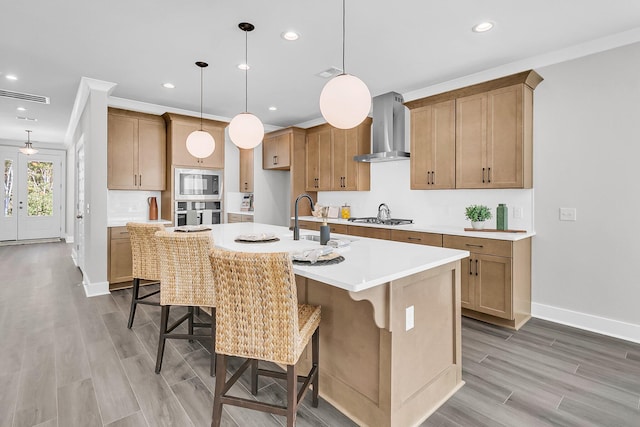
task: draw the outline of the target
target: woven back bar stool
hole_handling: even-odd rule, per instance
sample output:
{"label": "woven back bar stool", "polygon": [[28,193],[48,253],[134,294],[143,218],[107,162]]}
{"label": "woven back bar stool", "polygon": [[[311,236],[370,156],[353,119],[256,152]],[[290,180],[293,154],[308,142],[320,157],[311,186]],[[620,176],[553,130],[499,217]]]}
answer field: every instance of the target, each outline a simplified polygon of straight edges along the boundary
{"label": "woven back bar stool", "polygon": [[145,300],[161,291],[158,290],[139,297],[140,280],[150,280],[157,283],[160,279],[160,271],[156,247],[155,233],[164,230],[164,226],[156,224],[140,223],[135,223],[131,222],[126,224],[127,230],[130,237],[132,257],[132,271],[133,281],[132,296],[130,314],[127,327],[130,329],[133,325],[137,304],[142,304],[159,306],[158,302]]}
{"label": "woven back bar stool", "polygon": [[[211,265],[216,279],[217,308],[216,315],[217,331],[216,335],[217,371],[221,373],[227,370],[227,356],[239,356],[247,359],[227,382],[224,374],[217,375],[214,396],[212,427],[220,427],[223,404],[237,406],[286,416],[288,427],[295,426],[297,408],[312,383],[313,386],[313,406],[318,407],[319,361],[319,328],[321,312],[318,306],[298,304],[296,283],[289,253],[251,253],[233,252],[213,249],[210,254]],[[258,374],[287,380],[287,406],[275,405],[227,395],[232,386],[249,367],[251,368],[251,393],[257,395]],[[307,376],[298,377],[295,365],[311,338],[312,344],[312,366]],[[287,366],[287,373],[258,368],[258,360],[269,361]],[[298,392],[298,381],[304,383]]]}
{"label": "woven back bar stool", "polygon": [[[161,309],[161,320],[159,341],[155,373],[160,373],[166,339],[187,339],[191,341],[195,339],[211,339],[211,359],[210,374],[215,376],[216,320],[216,302],[213,275],[208,257],[208,253],[213,246],[213,238],[209,232],[182,233],[178,232],[158,231],[156,235],[157,245],[160,259],[161,285],[160,301]],[[211,323],[195,323],[193,314],[194,308],[201,306],[212,308]],[[188,311],[173,324],[169,326],[169,311],[171,306],[188,306]],[[170,333],[177,327],[186,320],[188,324],[188,334]],[[212,328],[210,336],[204,335],[194,335],[193,331],[194,327]]]}

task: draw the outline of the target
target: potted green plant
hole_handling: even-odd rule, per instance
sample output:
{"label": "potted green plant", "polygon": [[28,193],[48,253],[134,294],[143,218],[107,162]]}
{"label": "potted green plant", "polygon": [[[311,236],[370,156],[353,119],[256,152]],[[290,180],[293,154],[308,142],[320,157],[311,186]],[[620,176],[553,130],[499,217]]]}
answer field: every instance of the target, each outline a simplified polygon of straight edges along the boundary
{"label": "potted green plant", "polygon": [[467,207],[465,213],[466,219],[470,220],[474,229],[484,229],[484,221],[493,218],[490,210],[487,206],[483,205],[472,205]]}

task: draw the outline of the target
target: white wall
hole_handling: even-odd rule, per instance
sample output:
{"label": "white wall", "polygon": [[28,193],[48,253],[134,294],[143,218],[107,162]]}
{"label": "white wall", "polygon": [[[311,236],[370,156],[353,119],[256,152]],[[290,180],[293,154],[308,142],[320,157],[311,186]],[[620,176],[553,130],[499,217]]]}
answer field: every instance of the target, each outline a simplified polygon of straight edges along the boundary
{"label": "white wall", "polygon": [[[638,160],[640,153],[640,43],[538,69],[544,80],[535,91],[534,130],[534,172],[536,236],[533,240],[533,288],[534,314],[551,319],[640,341],[640,275],[638,271],[640,248],[636,240],[636,216],[640,210],[640,180],[638,176]],[[577,207],[577,222],[559,222],[559,207]]]}
{"label": "white wall", "polygon": [[161,211],[161,191],[123,190],[108,190],[107,195],[107,216],[108,220],[148,220],[149,210],[148,197],[156,197],[156,201],[159,214]]}

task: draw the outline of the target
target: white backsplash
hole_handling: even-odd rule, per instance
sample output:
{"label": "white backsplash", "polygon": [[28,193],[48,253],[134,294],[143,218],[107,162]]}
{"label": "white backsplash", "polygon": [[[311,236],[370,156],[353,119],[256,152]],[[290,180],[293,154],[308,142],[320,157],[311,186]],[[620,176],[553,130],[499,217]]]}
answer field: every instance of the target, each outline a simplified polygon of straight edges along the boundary
{"label": "white backsplash", "polygon": [[160,219],[161,205],[161,191],[144,191],[108,190],[107,205],[108,214],[107,218],[111,220],[137,220],[148,219],[149,207],[147,199],[150,197],[156,197],[158,206],[158,216]]}
{"label": "white backsplash", "polygon": [[242,201],[245,193],[228,191],[226,193],[225,208],[227,212],[231,211],[232,212],[241,212],[241,207]]}
{"label": "white backsplash", "polygon": [[[465,218],[465,207],[472,204],[483,204],[489,206],[494,218],[488,222],[487,228],[495,228],[495,214],[498,203],[506,203],[509,211],[508,226],[512,229],[524,229],[534,232],[533,213],[533,189],[510,189],[506,190],[496,189],[456,190],[410,190],[410,169],[408,159],[371,164],[371,191],[333,192],[318,192],[318,202],[323,205],[340,206],[346,203],[351,206],[351,217],[376,216],[380,202],[389,206],[393,218],[413,219],[415,223],[427,225],[454,226],[467,227],[471,225]],[[515,218],[514,213],[519,209],[522,213],[522,218]]]}

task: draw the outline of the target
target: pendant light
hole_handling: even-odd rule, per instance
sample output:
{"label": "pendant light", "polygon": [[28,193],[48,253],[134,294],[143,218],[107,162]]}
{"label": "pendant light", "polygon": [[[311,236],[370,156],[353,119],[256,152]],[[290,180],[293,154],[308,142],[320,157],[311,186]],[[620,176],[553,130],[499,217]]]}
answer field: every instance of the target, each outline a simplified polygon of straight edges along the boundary
{"label": "pendant light", "polygon": [[[235,145],[242,149],[253,149],[262,142],[264,135],[264,128],[263,124],[258,117],[248,112],[248,66],[245,70],[245,112],[236,115],[229,124],[229,137]],[[241,30],[245,32],[245,64],[248,64],[247,58],[248,44],[248,32],[253,31],[255,27],[249,23],[243,22],[238,25]]]}
{"label": "pendant light", "polygon": [[368,115],[371,107],[371,95],[365,83],[357,77],[346,73],[345,70],[345,0],[342,1],[343,8],[342,13],[343,22],[342,29],[342,67],[343,73],[330,80],[324,87],[320,96],[320,109],[323,116],[328,123],[337,128],[344,129],[350,129],[355,127],[361,123]]}
{"label": "pendant light", "polygon": [[35,154],[39,151],[32,147],[32,143],[30,141],[30,136],[31,130],[26,130],[26,131],[28,135],[28,140],[29,141],[25,142],[25,146],[19,149],[20,152],[26,155],[30,155]]}
{"label": "pendant light", "polygon": [[209,157],[215,150],[215,141],[212,135],[203,130],[203,69],[209,65],[205,62],[198,61],[194,64],[200,67],[201,75],[201,86],[200,121],[200,130],[196,130],[189,134],[186,140],[186,147],[189,153],[193,156],[200,159]]}

